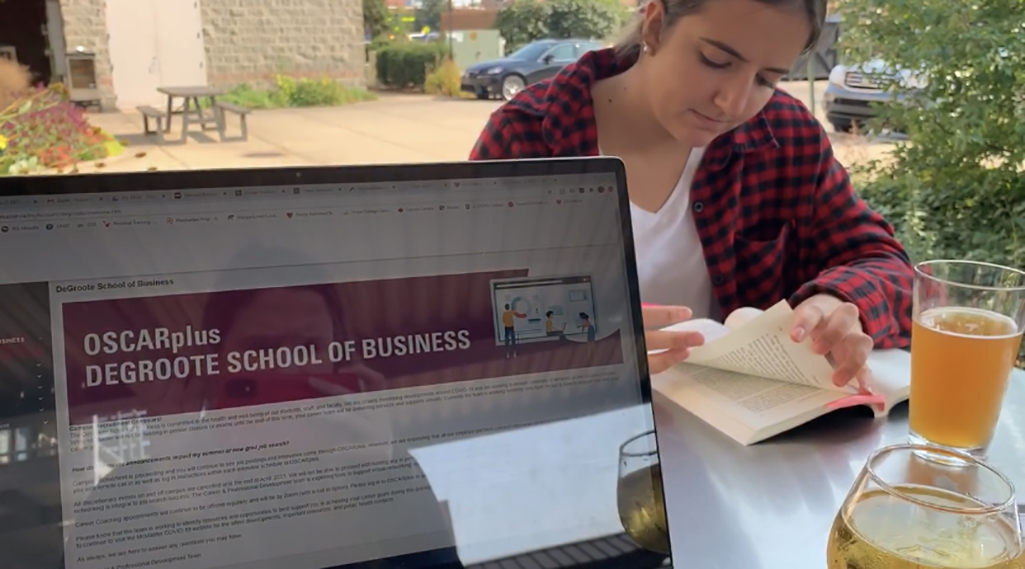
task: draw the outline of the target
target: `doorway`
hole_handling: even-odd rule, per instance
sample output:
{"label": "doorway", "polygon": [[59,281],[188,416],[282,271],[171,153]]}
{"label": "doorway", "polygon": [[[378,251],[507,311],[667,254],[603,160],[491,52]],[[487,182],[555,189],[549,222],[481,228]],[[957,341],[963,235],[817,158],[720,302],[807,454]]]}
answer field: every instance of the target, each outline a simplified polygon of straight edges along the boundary
{"label": "doorway", "polygon": [[113,70],[113,84],[118,107],[123,109],[144,105],[161,107],[167,100],[156,91],[161,87],[184,86],[202,86],[207,84],[206,66],[201,17],[198,0],[106,0],[106,13],[110,57]]}
{"label": "doorway", "polygon": [[46,34],[47,26],[47,9],[45,0],[0,0],[0,44],[8,48],[7,53],[13,53],[20,64],[27,67],[32,75],[33,84],[48,84],[52,74],[48,42]]}

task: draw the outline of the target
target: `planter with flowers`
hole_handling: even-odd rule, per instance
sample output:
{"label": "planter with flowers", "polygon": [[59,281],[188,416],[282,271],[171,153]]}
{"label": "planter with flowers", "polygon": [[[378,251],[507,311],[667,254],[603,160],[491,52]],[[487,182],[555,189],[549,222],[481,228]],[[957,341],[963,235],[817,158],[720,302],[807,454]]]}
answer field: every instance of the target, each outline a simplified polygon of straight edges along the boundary
{"label": "planter with flowers", "polygon": [[89,124],[83,110],[68,101],[63,86],[57,85],[26,90],[8,98],[8,104],[0,110],[0,175],[17,175],[74,170],[77,163],[102,159],[123,152],[123,146],[111,136],[100,129]]}

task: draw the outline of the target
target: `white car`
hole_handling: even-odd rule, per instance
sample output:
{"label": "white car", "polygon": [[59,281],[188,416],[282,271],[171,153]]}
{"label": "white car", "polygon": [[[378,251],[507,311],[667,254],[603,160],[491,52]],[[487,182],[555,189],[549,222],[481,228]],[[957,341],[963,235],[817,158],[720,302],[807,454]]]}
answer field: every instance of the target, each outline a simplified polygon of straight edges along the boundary
{"label": "white car", "polygon": [[850,132],[855,125],[862,126],[870,119],[878,115],[874,104],[903,99],[907,96],[900,93],[896,95],[886,90],[886,86],[895,83],[912,91],[923,88],[925,84],[924,79],[917,74],[905,70],[897,71],[881,60],[874,60],[858,65],[837,65],[831,71],[825,93],[824,102],[827,119],[837,131]]}

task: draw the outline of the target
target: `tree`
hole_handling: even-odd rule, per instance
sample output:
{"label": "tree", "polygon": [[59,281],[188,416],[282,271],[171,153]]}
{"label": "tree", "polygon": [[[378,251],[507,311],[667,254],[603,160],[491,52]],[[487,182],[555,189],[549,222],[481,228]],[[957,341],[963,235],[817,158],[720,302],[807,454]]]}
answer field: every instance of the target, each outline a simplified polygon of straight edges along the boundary
{"label": "tree", "polygon": [[913,258],[969,258],[1025,268],[1025,90],[1025,35],[1020,32],[1025,16],[1025,3],[1020,0],[989,0],[980,3],[943,0],[846,0],[843,5],[842,44],[848,64],[879,58],[901,74],[898,81],[883,80],[892,93],[905,97],[904,102],[891,102],[882,109],[881,123],[901,125],[908,141],[898,144],[892,158],[856,172],[866,177],[859,190],[868,202],[889,218]]}
{"label": "tree", "polygon": [[622,27],[628,13],[624,5],[618,0],[549,0],[551,9],[548,21],[550,37],[566,38],[606,39],[619,32]]}
{"label": "tree", "polygon": [[499,12],[496,26],[507,43],[507,50],[515,49],[529,42],[544,38],[567,38],[606,39],[619,31],[628,16],[629,12],[619,0],[514,0]]}
{"label": "tree", "polygon": [[365,34],[372,39],[388,34],[390,26],[391,15],[383,0],[362,0],[364,21]]}
{"label": "tree", "polygon": [[496,27],[507,43],[506,51],[512,51],[527,43],[549,36],[548,23],[552,5],[548,2],[540,2],[536,0],[514,0],[499,11],[496,22]]}
{"label": "tree", "polygon": [[422,6],[416,12],[417,26],[421,29],[426,26],[433,31],[438,31],[441,26],[441,18],[442,12],[448,10],[448,0],[424,0]]}

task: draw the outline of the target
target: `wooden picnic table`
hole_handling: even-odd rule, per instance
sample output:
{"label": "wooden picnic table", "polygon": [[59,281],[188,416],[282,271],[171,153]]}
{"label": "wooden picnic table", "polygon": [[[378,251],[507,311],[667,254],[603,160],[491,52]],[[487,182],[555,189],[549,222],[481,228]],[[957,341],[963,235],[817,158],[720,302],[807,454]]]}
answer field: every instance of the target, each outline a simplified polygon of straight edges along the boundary
{"label": "wooden picnic table", "polygon": [[[182,141],[186,138],[190,124],[194,121],[201,125],[202,130],[221,129],[215,106],[216,98],[227,93],[226,88],[211,86],[183,86],[179,87],[158,87],[158,92],[167,96],[167,119],[164,127],[165,133],[170,131],[172,115],[177,114],[182,114]],[[184,100],[183,107],[179,112],[175,110],[174,101],[177,97]],[[201,99],[208,99],[210,114],[206,113],[199,103]]]}

